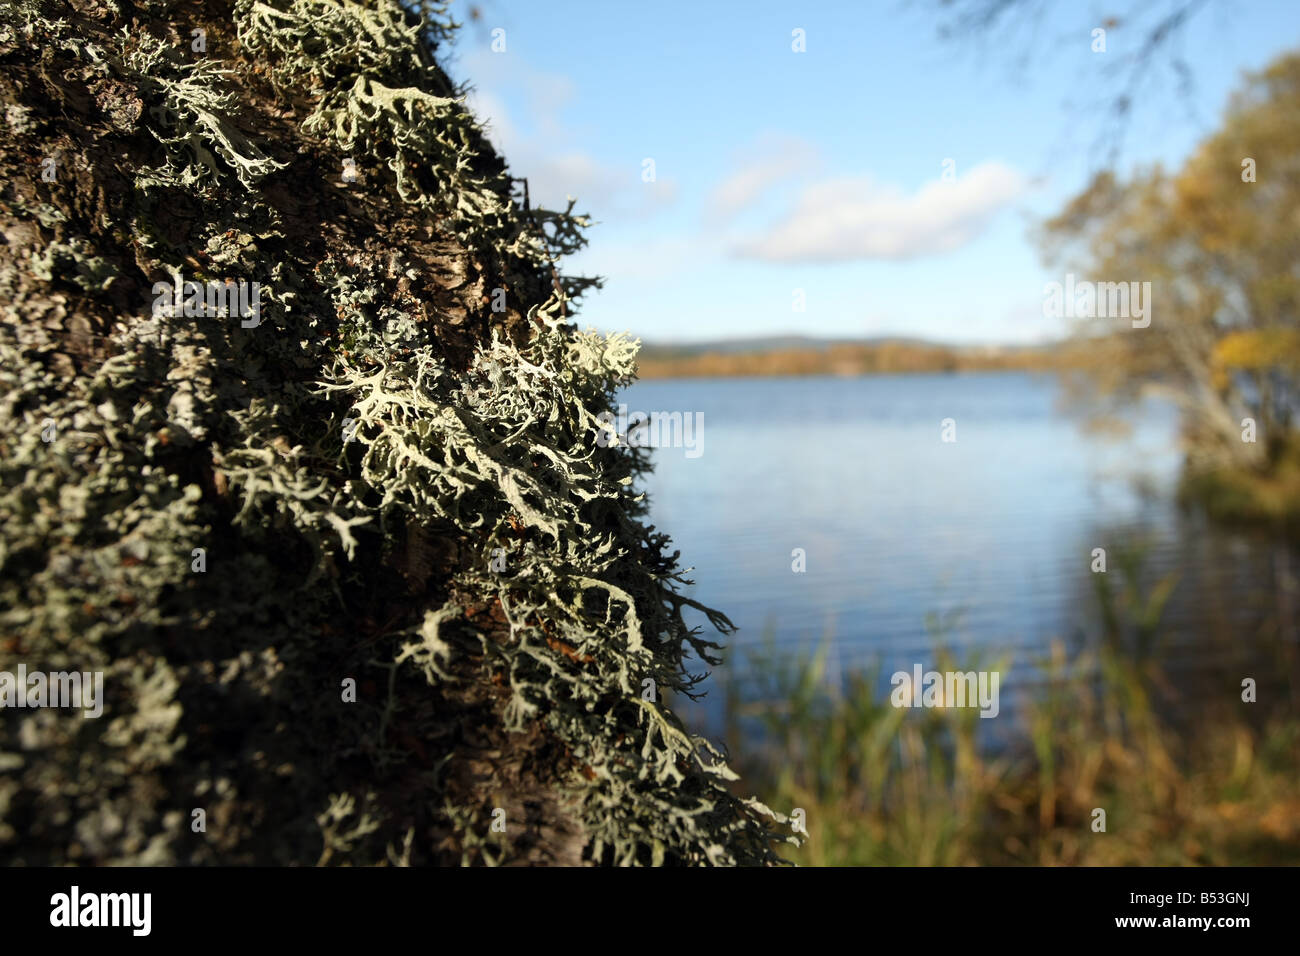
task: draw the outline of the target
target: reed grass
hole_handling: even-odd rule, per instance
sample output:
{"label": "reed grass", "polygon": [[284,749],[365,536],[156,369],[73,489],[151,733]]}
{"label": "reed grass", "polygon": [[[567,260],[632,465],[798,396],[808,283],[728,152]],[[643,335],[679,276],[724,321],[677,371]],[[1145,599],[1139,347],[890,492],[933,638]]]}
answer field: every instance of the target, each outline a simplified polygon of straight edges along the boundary
{"label": "reed grass", "polygon": [[[968,653],[960,663],[940,645],[933,667],[938,670],[1002,670],[1002,691],[1032,680],[1039,690],[993,720],[981,720],[977,708],[895,708],[876,668],[857,669],[837,681],[827,681],[829,637],[812,651],[785,657],[770,650],[753,656],[748,665],[762,691],[726,697],[727,739],[745,741],[736,757],[747,785],[776,810],[806,812],[804,845],[786,854],[802,865],[1165,865],[1300,864],[1300,722],[1275,681],[1257,703],[1243,702],[1239,674],[1222,672],[1188,694],[1160,665],[1161,613],[1174,584],[1167,579],[1140,590],[1140,556],[1128,556],[1114,585],[1098,574],[1101,629],[1091,646],[1071,652],[1058,640],[1044,658],[1010,673],[1008,659]],[[1097,809],[1105,810],[1105,832],[1094,829]],[[1278,647],[1279,661],[1295,651]]]}

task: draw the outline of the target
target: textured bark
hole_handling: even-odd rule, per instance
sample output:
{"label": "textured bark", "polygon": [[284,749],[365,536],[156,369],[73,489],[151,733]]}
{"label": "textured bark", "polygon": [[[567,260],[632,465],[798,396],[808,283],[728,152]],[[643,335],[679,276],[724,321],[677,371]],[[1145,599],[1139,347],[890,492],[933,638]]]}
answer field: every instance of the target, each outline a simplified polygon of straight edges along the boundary
{"label": "textured bark", "polygon": [[[458,104],[427,43],[396,43],[418,21],[385,0],[151,3],[68,2],[0,4],[0,93],[8,133],[0,142],[0,298],[0,520],[7,526],[0,558],[0,667],[105,672],[105,715],[97,721],[54,710],[0,711],[0,858],[24,864],[769,862],[771,812],[727,793],[722,766],[685,736],[669,710],[637,699],[645,673],[665,691],[689,690],[682,648],[709,649],[682,621],[674,561],[623,487],[646,463],[636,449],[581,452],[584,430],[631,361],[620,339],[601,343],[554,322],[587,283],[557,274],[553,260],[573,245],[579,219],[524,209],[503,164]],[[154,289],[180,271],[192,281],[261,280],[261,323],[245,329],[239,317],[159,316]],[[529,407],[532,374],[569,382],[519,428],[458,398],[471,392]],[[538,483],[549,461],[584,470],[551,499]],[[569,338],[573,362],[515,358],[559,336]],[[481,571],[494,546],[526,570],[498,582]],[[340,128],[354,129],[358,182],[344,183]],[[354,403],[372,402],[356,442],[340,437]],[[593,571],[576,540],[611,546]],[[330,49],[330,40],[356,32],[357,51]],[[343,680],[356,680],[356,703],[342,701]],[[206,53],[193,50],[193,29],[206,29]],[[349,23],[377,23],[375,43]],[[489,826],[503,809],[506,833]]]}

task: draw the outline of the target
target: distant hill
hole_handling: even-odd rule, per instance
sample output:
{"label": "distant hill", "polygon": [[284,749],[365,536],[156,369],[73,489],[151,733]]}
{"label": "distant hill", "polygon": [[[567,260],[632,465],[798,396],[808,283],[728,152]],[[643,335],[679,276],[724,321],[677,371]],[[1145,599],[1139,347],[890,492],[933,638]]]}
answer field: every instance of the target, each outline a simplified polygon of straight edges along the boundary
{"label": "distant hill", "polygon": [[1048,369],[1058,365],[1058,347],[1009,345],[996,346],[943,344],[914,338],[885,336],[856,339],[826,339],[804,336],[768,336],[688,343],[645,343],[637,359],[641,379],[685,377],[748,377],[790,375],[855,375],[967,370]]}
{"label": "distant hill", "polygon": [[877,345],[892,343],[922,346],[928,346],[936,344],[919,338],[884,336],[860,338],[823,338],[795,335],[779,335],[710,340],[695,342],[643,342],[640,356],[657,358],[711,354],[744,354],[795,350],[800,351],[824,351],[836,346]]}

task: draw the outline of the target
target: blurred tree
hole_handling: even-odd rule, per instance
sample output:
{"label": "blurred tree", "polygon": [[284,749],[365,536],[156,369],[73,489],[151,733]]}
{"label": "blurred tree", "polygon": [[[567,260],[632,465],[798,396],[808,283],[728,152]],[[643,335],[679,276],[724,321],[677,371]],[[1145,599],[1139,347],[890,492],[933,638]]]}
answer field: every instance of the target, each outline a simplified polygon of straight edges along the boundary
{"label": "blurred tree", "polygon": [[[1114,399],[1131,398],[1138,390],[1156,388],[1171,396],[1182,410],[1191,465],[1211,467],[1230,465],[1265,466],[1292,436],[1300,374],[1300,329],[1297,322],[1300,272],[1300,54],[1290,54],[1248,78],[1245,87],[1233,96],[1220,130],[1203,143],[1176,174],[1157,167],[1139,171],[1128,183],[1105,171],[1042,228],[1047,260],[1064,260],[1097,281],[1151,281],[1150,327],[1134,329],[1128,319],[1102,318],[1082,320],[1081,332],[1103,357],[1089,365],[1087,379],[1097,394]],[[1259,443],[1242,441],[1243,418],[1257,422]]]}
{"label": "blurred tree", "polygon": [[[1094,76],[1086,86],[1099,94],[1105,115],[1094,149],[1105,152],[1107,164],[1115,163],[1136,104],[1163,84],[1172,83],[1189,114],[1194,111],[1195,71],[1182,43],[1190,24],[1210,10],[1219,9],[1228,26],[1237,8],[1223,0],[1132,0],[1112,3],[1102,10],[1050,0],[932,0],[939,18],[940,38],[981,45],[996,39],[998,56],[1005,57],[1007,50],[1019,50],[1011,57],[1017,68],[1025,71],[1036,54],[1048,56],[1049,49],[1063,49],[1082,42],[1096,45],[1096,28],[1112,35],[1099,84]],[[1044,43],[1044,32],[1057,34]],[[1052,67],[1059,69],[1055,55]]]}

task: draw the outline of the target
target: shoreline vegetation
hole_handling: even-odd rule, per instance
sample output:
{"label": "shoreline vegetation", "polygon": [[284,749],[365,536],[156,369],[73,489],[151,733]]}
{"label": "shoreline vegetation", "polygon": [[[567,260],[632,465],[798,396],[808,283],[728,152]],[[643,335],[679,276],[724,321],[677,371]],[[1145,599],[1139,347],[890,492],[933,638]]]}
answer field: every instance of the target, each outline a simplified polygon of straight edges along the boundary
{"label": "shoreline vegetation", "polygon": [[[771,807],[806,818],[806,843],[785,855],[797,864],[819,866],[940,865],[1167,866],[1300,865],[1300,791],[1294,770],[1300,755],[1300,723],[1282,706],[1255,705],[1241,699],[1239,674],[1222,672],[1217,692],[1198,698],[1213,715],[1195,733],[1164,716],[1160,699],[1170,686],[1165,671],[1150,661],[1135,661],[1130,651],[1107,645],[1072,657],[1058,641],[1049,659],[1029,669],[1046,683],[1046,693],[1016,716],[1006,747],[993,750],[978,737],[979,714],[971,709],[900,710],[876,689],[876,671],[851,672],[844,687],[827,685],[824,650],[764,666],[775,692],[761,700],[726,700],[729,715],[759,720],[766,734],[738,736],[735,724],[723,740],[746,742],[735,756],[742,777]],[[1283,680],[1268,695],[1289,700]],[[951,656],[940,653],[941,666],[956,667]]]}
{"label": "shoreline vegetation", "polygon": [[[805,822],[806,841],[785,855],[804,866],[940,865],[1147,866],[1300,865],[1300,725],[1293,710],[1297,692],[1296,647],[1284,642],[1250,657],[1235,639],[1224,646],[1235,653],[1192,685],[1182,686],[1165,665],[1173,633],[1160,621],[1167,593],[1164,581],[1144,586],[1136,565],[1127,571],[1126,598],[1098,583],[1096,596],[1104,624],[1085,646],[1072,652],[1058,639],[1046,657],[1010,665],[1010,655],[987,648],[961,659],[944,649],[947,635],[937,634],[935,666],[940,670],[1003,671],[1011,685],[1035,684],[1042,690],[1016,713],[1008,713],[1005,740],[995,747],[982,735],[978,709],[942,707],[920,710],[893,706],[871,667],[846,672],[844,681],[831,680],[827,668],[828,641],[790,657],[761,649],[750,659],[762,691],[740,698],[723,684],[727,743],[737,742],[736,760],[743,779],[770,805]],[[741,720],[758,723],[757,732],[741,733]]]}
{"label": "shoreline vegetation", "polygon": [[638,356],[638,376],[640,380],[711,377],[856,376],[882,374],[972,371],[1054,371],[1077,365],[1079,349],[1067,343],[1030,346],[962,346],[903,339],[840,341],[790,338],[783,339],[671,345],[645,344]]}

